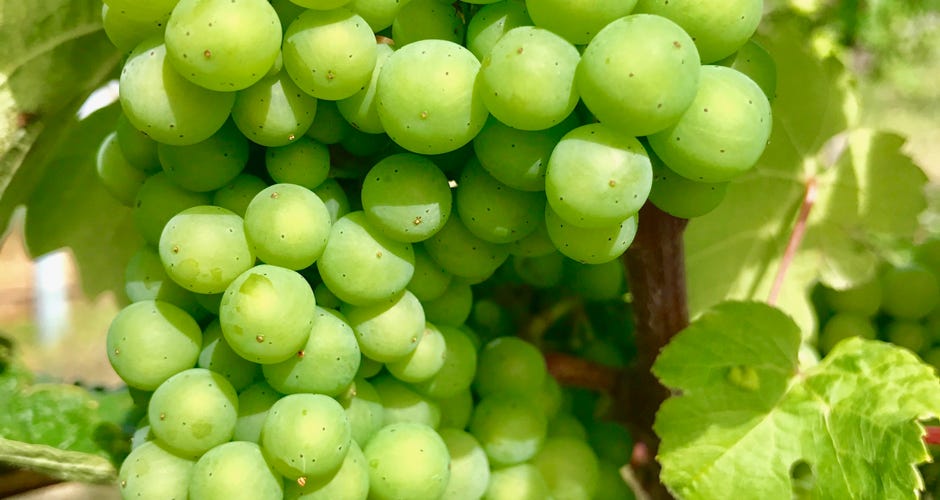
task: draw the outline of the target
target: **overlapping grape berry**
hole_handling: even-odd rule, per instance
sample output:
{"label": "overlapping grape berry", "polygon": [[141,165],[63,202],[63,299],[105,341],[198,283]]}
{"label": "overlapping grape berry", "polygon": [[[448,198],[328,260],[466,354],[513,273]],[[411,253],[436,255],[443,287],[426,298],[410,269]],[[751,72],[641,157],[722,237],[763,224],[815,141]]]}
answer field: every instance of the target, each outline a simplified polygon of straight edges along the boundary
{"label": "overlapping grape berry", "polygon": [[616,469],[627,461],[629,440],[620,427],[575,418],[537,347],[504,332],[499,304],[474,301],[475,288],[503,268],[537,289],[565,284],[590,301],[622,294],[623,274],[618,261],[643,223],[638,212],[648,201],[678,217],[697,217],[720,204],[727,184],[754,166],[770,135],[773,62],[751,38],[759,22],[762,2],[490,0],[486,1],[388,0],[104,0],[103,15],[107,35],[127,56],[120,77],[121,118],[100,148],[97,171],[115,198],[130,206],[144,245],[127,266],[127,296],[133,303],[121,311],[108,331],[108,354],[114,368],[148,408],[121,475],[122,494],[129,498],[219,498],[248,494],[251,498],[412,499],[626,498],[629,494]]}
{"label": "overlapping grape berry", "polygon": [[908,349],[918,354],[928,363],[940,369],[940,240],[930,240],[916,245],[910,257],[902,262],[884,263],[873,278],[856,286],[841,290],[819,287],[816,297],[817,310],[821,323],[818,344],[820,353],[827,353],[839,342],[849,337],[878,338]]}

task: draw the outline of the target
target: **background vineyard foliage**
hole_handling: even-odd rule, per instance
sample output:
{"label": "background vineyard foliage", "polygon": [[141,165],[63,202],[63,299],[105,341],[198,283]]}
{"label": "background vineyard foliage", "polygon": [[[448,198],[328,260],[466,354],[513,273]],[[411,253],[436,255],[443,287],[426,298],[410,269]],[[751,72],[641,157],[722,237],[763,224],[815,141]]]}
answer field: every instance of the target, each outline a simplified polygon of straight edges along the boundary
{"label": "background vineyard foliage", "polygon": [[[0,328],[15,341],[17,355],[28,363],[16,373],[19,380],[32,379],[37,372],[40,380],[74,380],[88,373],[96,381],[115,381],[105,361],[83,364],[74,360],[77,344],[94,356],[103,344],[103,334],[122,296],[112,292],[122,288],[123,263],[136,248],[128,213],[109,200],[88,166],[103,132],[112,126],[111,113],[80,127],[72,116],[91,91],[116,74],[121,60],[100,31],[97,0],[60,0],[40,3],[29,12],[8,2],[0,8],[0,46],[10,47],[11,57],[0,59],[0,72],[8,78],[0,86],[0,227],[0,232],[23,231],[22,219],[11,216],[19,205],[27,206],[24,238],[32,258],[67,245],[77,260],[81,287],[69,330],[73,333],[55,346],[40,345],[35,338],[35,324],[19,316]],[[830,55],[841,67],[827,66],[800,78],[817,78],[834,97],[858,96],[843,121],[899,134],[888,142],[881,160],[905,163],[904,153],[927,174],[930,183],[910,182],[907,193],[924,188],[926,207],[911,206],[921,213],[919,226],[872,235],[873,249],[864,261],[835,270],[822,280],[844,286],[866,278],[858,270],[873,262],[900,260],[912,242],[940,233],[940,88],[935,83],[940,71],[940,1],[766,0],[766,20],[759,35],[767,40],[810,41],[809,53]],[[541,333],[546,345],[571,350],[593,359],[612,364],[627,364],[635,349],[629,336],[630,320],[620,303],[573,307],[564,292],[544,291],[517,300],[534,302],[542,310],[559,312],[550,328]],[[52,404],[86,412],[73,421],[82,423],[65,430],[51,426],[49,432],[28,437],[36,441],[59,445],[73,436],[93,434],[94,439],[79,440],[75,449],[117,458],[125,452],[113,438],[121,433],[118,422],[128,406],[63,388],[61,394],[50,388]],[[737,295],[696,274],[696,268],[722,270],[696,252],[710,243],[702,235],[721,225],[731,234],[741,231],[720,212],[692,223],[689,232],[690,291],[694,314],[728,297],[763,299],[780,255],[755,262],[768,266],[763,275],[736,289],[749,291]],[[808,294],[821,277],[806,265],[792,271],[794,286],[779,305],[796,316],[805,333],[816,331]],[[795,182],[780,191],[791,205],[771,213],[785,230],[804,187]],[[857,136],[857,144],[881,143],[883,135]],[[814,144],[803,155],[814,157],[823,144]],[[6,238],[7,249],[19,243],[16,235]],[[827,220],[818,220],[818,231],[827,231]],[[507,298],[493,289],[493,301]],[[767,246],[782,250],[781,239]],[[739,189],[745,190],[750,179],[742,179]],[[68,373],[68,366],[88,367]],[[0,287],[8,272],[0,270]],[[937,473],[926,471],[928,482]],[[23,425],[12,418],[8,426]],[[46,416],[54,422],[55,411]]]}

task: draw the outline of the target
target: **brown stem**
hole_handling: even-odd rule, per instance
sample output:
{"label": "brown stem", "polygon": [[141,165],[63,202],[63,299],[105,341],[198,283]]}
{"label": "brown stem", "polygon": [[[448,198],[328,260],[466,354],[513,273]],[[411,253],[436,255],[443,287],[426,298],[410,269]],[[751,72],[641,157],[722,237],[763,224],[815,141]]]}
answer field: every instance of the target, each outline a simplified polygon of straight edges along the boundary
{"label": "brown stem", "polygon": [[634,472],[652,499],[672,498],[659,479],[659,465],[654,459],[659,441],[652,428],[658,408],[668,396],[668,392],[651,373],[651,368],[660,351],[674,335],[686,327],[689,321],[686,292],[684,250],[682,236],[688,221],[669,215],[648,202],[640,212],[638,232],[631,246],[623,258],[632,294],[636,326],[637,362],[627,372],[618,387],[615,396],[617,403],[614,416],[625,423],[648,459],[632,464]]}
{"label": "brown stem", "polygon": [[924,438],[925,444],[936,446],[940,446],[940,426],[925,426],[926,433]]}
{"label": "brown stem", "polygon": [[817,183],[815,178],[810,178],[807,182],[803,200],[786,248],[776,275],[767,301],[769,305],[774,305],[778,298],[784,282],[786,274],[794,258],[805,233],[808,218],[817,198]]}
{"label": "brown stem", "polygon": [[544,354],[548,370],[562,386],[583,388],[601,392],[613,393],[623,375],[620,370],[595,363],[585,359],[562,353],[550,352]]}

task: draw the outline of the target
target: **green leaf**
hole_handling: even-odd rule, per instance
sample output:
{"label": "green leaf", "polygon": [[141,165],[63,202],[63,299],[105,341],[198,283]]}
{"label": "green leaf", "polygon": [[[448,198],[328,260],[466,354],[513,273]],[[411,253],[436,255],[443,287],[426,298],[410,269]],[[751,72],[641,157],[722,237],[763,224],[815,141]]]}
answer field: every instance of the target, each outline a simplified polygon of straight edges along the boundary
{"label": "green leaf", "polygon": [[693,317],[724,300],[767,300],[783,261],[785,252],[810,184],[816,197],[806,222],[806,232],[794,259],[788,264],[776,304],[792,316],[808,338],[816,329],[816,318],[808,297],[809,289],[820,281],[834,288],[846,288],[869,279],[883,256],[897,245],[910,244],[916,228],[918,215],[925,209],[924,187],[927,179],[922,170],[900,151],[905,141],[897,135],[869,130],[843,130],[852,123],[854,97],[844,81],[845,70],[835,59],[817,60],[807,45],[808,34],[790,25],[781,25],[769,36],[767,45],[779,66],[778,98],[774,104],[774,127],[768,147],[753,171],[729,185],[726,199],[715,211],[691,221],[685,235],[686,261],[690,312]]}
{"label": "green leaf", "polygon": [[85,292],[92,296],[107,290],[123,290],[124,268],[134,251],[143,244],[134,226],[131,208],[122,205],[110,195],[98,178],[95,165],[97,148],[106,135],[113,130],[119,111],[118,105],[113,105],[96,112],[80,121],[73,117],[74,124],[62,142],[57,154],[50,158],[46,166],[46,173],[36,186],[27,203],[25,229],[27,245],[32,255],[37,256],[64,247],[70,247],[78,263]]}
{"label": "green leaf", "polygon": [[[91,391],[75,385],[52,383],[34,384],[22,366],[14,360],[0,376],[0,438],[94,456],[97,460],[84,458],[74,465],[81,470],[80,464],[92,464],[95,471],[100,468],[96,465],[102,460],[119,463],[129,451],[129,433],[128,420],[135,417],[133,400],[126,389],[114,391]],[[26,468],[20,455],[5,455],[0,449],[0,463]],[[26,457],[49,457],[41,448],[29,448]],[[73,466],[63,467],[63,472],[71,473]],[[49,473],[45,465],[38,472]]]}
{"label": "green leaf", "polygon": [[60,138],[68,133],[70,120],[86,97],[115,71],[121,57],[101,29],[101,0],[45,0],[41,2],[4,2],[0,10],[0,45],[3,49],[0,59],[0,235],[5,233],[12,211],[29,198],[35,186],[43,176],[45,159],[55,152]]}
{"label": "green leaf", "polygon": [[[801,372],[797,358],[802,335],[797,325],[781,311],[759,303],[728,302],[715,307],[678,335],[663,351],[653,367],[654,374],[675,393],[660,407],[654,428],[662,440],[658,458],[662,466],[662,480],[677,497],[687,499],[737,498],[792,499],[797,483],[810,489],[810,498],[866,499],[871,498],[916,498],[915,491],[924,485],[914,466],[931,458],[922,439],[924,431],[918,421],[940,415],[940,381],[933,370],[908,351],[888,344],[854,338],[840,343],[820,364]],[[793,470],[804,471],[798,481],[790,476]]]}

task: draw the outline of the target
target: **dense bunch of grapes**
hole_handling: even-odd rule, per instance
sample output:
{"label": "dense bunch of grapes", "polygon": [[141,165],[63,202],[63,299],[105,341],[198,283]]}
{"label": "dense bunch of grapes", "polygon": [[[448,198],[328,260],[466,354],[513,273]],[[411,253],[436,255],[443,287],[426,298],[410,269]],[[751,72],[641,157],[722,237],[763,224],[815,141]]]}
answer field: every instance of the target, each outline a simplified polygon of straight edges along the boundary
{"label": "dense bunch of grapes", "polygon": [[625,498],[628,494],[616,471],[630,452],[624,430],[599,422],[585,428],[562,408],[562,393],[536,347],[512,336],[495,338],[467,327],[475,288],[505,265],[533,286],[556,286],[565,269],[575,269],[571,285],[590,299],[616,296],[623,284],[619,258],[637,233],[639,210],[648,200],[677,217],[695,217],[719,204],[726,184],[755,165],[770,135],[773,61],[751,38],[760,20],[762,0],[707,1],[431,0],[105,0],[102,19],[109,38],[127,55],[120,77],[121,118],[99,149],[97,172],[116,198],[133,207],[134,220],[145,243],[126,269],[127,305],[109,328],[107,350],[114,369],[147,405],[147,417],[121,470],[122,493],[129,498],[194,498],[463,499]]}
{"label": "dense bunch of grapes", "polygon": [[871,280],[849,289],[839,290],[821,287],[816,295],[817,312],[822,323],[818,345],[820,351],[825,354],[843,339],[856,336],[872,339],[878,338],[909,349],[940,370],[940,240],[930,240],[915,247],[910,258],[903,263],[885,264]]}

